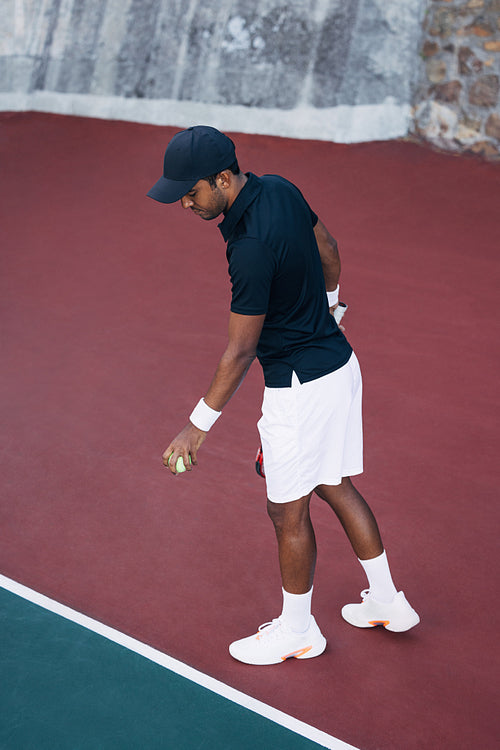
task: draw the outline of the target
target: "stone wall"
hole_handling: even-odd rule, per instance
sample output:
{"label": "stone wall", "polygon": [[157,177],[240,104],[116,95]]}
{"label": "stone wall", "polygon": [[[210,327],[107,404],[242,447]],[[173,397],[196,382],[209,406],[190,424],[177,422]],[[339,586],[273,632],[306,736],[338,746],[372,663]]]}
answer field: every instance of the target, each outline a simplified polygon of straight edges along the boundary
{"label": "stone wall", "polygon": [[36,110],[147,122],[184,127],[202,121],[227,130],[347,142],[389,139],[411,135],[453,152],[471,151],[492,159],[500,156],[500,0],[219,0],[2,0],[2,22],[0,26],[0,110]]}
{"label": "stone wall", "polygon": [[495,159],[500,158],[500,0],[430,0],[423,26],[424,33],[421,50],[422,65],[420,81],[416,91],[413,123],[410,129],[415,135],[443,149],[459,152],[471,152]]}

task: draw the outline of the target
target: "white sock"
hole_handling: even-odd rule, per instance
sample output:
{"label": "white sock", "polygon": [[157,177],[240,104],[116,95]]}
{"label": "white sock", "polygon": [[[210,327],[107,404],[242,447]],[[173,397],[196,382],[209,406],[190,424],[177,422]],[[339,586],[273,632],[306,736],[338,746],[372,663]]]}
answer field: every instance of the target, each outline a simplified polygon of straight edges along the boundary
{"label": "white sock", "polygon": [[289,628],[296,632],[304,632],[309,628],[311,613],[311,606],[313,587],[310,591],[304,594],[292,594],[282,589],[283,595],[283,608],[281,618]]}
{"label": "white sock", "polygon": [[362,560],[358,559],[364,570],[367,576],[371,595],[378,601],[384,603],[388,603],[392,601],[397,592],[392,579],[385,550],[382,554],[372,559]]}

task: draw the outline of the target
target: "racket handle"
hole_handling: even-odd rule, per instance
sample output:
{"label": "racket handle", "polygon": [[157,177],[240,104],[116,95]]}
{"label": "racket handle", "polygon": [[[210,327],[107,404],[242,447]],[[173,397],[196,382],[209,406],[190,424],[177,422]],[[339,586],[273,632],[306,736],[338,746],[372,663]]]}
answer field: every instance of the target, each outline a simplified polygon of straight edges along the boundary
{"label": "racket handle", "polygon": [[334,312],[334,317],[337,324],[339,324],[343,317],[348,307],[349,306],[345,303],[341,302],[340,301],[337,307]]}

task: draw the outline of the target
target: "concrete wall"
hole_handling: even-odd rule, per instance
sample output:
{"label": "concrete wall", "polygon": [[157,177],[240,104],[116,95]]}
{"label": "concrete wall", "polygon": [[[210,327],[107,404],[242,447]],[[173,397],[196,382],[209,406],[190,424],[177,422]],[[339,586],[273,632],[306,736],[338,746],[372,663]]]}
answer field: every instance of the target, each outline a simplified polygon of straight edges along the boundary
{"label": "concrete wall", "polygon": [[349,142],[400,137],[412,134],[441,148],[458,151],[471,150],[493,158],[500,154],[500,0],[229,0],[1,0],[2,20],[0,27],[0,110],[30,109],[185,126],[204,121],[222,129]]}
{"label": "concrete wall", "polygon": [[185,126],[201,120],[225,129],[327,139],[345,142],[398,137],[408,132],[413,92],[417,79],[416,60],[421,39],[421,25],[427,0],[208,0],[2,0],[3,23],[0,27],[0,109],[37,109]]}

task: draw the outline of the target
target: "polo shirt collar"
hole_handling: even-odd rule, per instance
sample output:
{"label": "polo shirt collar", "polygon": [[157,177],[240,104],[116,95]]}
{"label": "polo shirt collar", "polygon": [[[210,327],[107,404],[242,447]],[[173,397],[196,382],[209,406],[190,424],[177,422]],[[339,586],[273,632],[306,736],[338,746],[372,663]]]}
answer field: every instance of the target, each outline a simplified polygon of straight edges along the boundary
{"label": "polo shirt collar", "polygon": [[247,173],[248,180],[236,198],[224,219],[218,226],[221,232],[225,242],[227,242],[232,234],[244,213],[260,192],[262,187],[259,178],[252,173]]}

